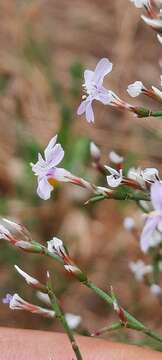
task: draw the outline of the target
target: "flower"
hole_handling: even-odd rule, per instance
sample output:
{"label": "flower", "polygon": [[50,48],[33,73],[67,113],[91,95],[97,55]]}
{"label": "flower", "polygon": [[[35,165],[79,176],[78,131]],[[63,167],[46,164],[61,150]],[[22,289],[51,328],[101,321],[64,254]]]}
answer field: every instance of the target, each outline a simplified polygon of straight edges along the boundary
{"label": "flower", "polygon": [[35,287],[39,287],[39,283],[41,285],[38,280],[32,277],[22,270],[16,265],[14,265],[15,268],[20,275],[24,278],[28,285],[33,285]]}
{"label": "flower", "polygon": [[161,290],[160,286],[156,284],[152,284],[150,287],[150,290],[153,295],[158,296],[161,294]]}
{"label": "flower", "polygon": [[151,186],[151,201],[154,211],[150,212],[146,217],[146,220],[145,225],[142,232],[140,240],[140,245],[143,252],[147,252],[150,247],[154,246],[154,242],[153,240],[155,236],[155,246],[156,245],[161,242],[161,236],[158,232],[157,234],[158,238],[156,238],[156,234],[155,230],[157,230],[162,231],[162,183],[158,181],[155,181]]}
{"label": "flower", "polygon": [[145,88],[142,82],[141,81],[137,81],[129,85],[128,86],[127,90],[128,94],[132,97],[136,97],[140,95]]}
{"label": "flower", "polygon": [[137,262],[130,262],[129,267],[130,269],[133,273],[137,281],[142,281],[145,275],[152,273],[153,269],[154,268],[150,265],[146,265],[142,260],[138,260]]}
{"label": "flower", "polygon": [[148,0],[129,0],[134,3],[134,4],[137,8],[141,8],[145,6],[149,6],[150,5],[150,1]]}
{"label": "flower", "polygon": [[146,24],[150,26],[154,29],[158,31],[159,30],[161,30],[162,26],[162,19],[158,18],[151,18],[144,15],[141,15],[141,17]]}
{"label": "flower", "polygon": [[81,316],[69,313],[66,313],[65,316],[65,318],[67,322],[70,329],[74,330],[78,327],[81,322],[82,318],[81,320]]}
{"label": "flower", "polygon": [[109,154],[109,157],[110,161],[116,164],[121,164],[123,162],[124,158],[116,153],[115,151],[111,151]]}
{"label": "flower", "polygon": [[98,162],[100,160],[101,156],[101,152],[97,145],[93,142],[91,142],[90,145],[90,152],[92,159],[96,162]]}
{"label": "flower", "polygon": [[47,247],[49,252],[54,253],[61,257],[61,258],[67,255],[66,251],[63,244],[63,241],[56,237],[53,237],[53,239],[47,242],[48,246]]}
{"label": "flower", "polygon": [[2,301],[5,304],[9,304],[10,309],[15,310],[23,310],[28,311],[32,313],[39,314],[46,317],[52,317],[52,319],[55,315],[55,312],[51,310],[47,309],[41,307],[30,303],[21,298],[18,294],[15,293],[14,295],[8,294],[5,297]]}
{"label": "flower", "polygon": [[125,217],[124,222],[123,220],[123,225],[126,230],[130,231],[135,228],[135,222],[133,218],[131,217]]}
{"label": "flower", "polygon": [[54,187],[55,181],[69,181],[67,177],[70,173],[64,169],[62,168],[57,168],[57,166],[62,160],[64,156],[64,151],[61,145],[60,144],[56,144],[57,139],[57,135],[51,139],[46,148],[44,152],[44,160],[40,152],[38,155],[38,160],[36,164],[31,164],[32,166],[32,170],[38,178],[38,182],[37,193],[39,197],[45,200],[49,199],[52,191]]}
{"label": "flower", "polygon": [[109,175],[105,178],[107,178],[107,182],[110,187],[118,187],[121,183],[123,178],[122,173],[122,169],[119,170],[119,171],[115,169],[108,166],[105,166],[105,168],[109,171],[111,175]]}
{"label": "flower", "polygon": [[110,103],[112,99],[112,96],[110,91],[103,87],[103,81],[105,76],[112,71],[112,64],[107,58],[103,58],[97,63],[96,67],[94,71],[90,70],[85,70],[84,73],[84,78],[85,82],[83,85],[88,96],[84,95],[82,99],[86,98],[87,99],[83,100],[77,110],[77,114],[81,116],[84,112],[86,114],[86,118],[89,123],[94,122],[94,115],[92,107],[92,102],[93,100],[97,100],[101,102],[106,105]]}

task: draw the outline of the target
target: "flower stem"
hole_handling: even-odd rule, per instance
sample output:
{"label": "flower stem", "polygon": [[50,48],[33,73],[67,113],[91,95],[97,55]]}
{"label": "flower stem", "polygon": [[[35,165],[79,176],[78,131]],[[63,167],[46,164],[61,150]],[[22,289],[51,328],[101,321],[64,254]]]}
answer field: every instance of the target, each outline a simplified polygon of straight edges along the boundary
{"label": "flower stem", "polygon": [[70,328],[67,322],[63,312],[60,306],[56,296],[55,295],[51,288],[49,290],[48,288],[48,293],[51,303],[51,305],[56,314],[56,316],[60,321],[62,324],[67,335],[69,339],[73,350],[76,356],[76,359],[79,360],[83,360],[83,359],[78,346],[74,337],[73,332]]}
{"label": "flower stem", "polygon": [[[154,339],[162,343],[162,336],[147,328],[145,326],[142,322],[139,321],[125,310],[123,309],[126,320],[127,318],[128,324],[125,326],[139,331],[140,331]],[[113,300],[109,295],[99,288],[93,283],[90,281],[86,281],[88,282],[84,284],[97,294],[110,305],[113,305]]]}

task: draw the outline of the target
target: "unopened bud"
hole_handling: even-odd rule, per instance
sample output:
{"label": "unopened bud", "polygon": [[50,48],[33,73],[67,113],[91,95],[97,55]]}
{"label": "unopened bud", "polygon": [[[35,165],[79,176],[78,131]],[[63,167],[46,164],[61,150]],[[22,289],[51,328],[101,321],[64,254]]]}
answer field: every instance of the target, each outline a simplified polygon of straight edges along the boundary
{"label": "unopened bud", "polygon": [[90,152],[92,159],[96,162],[98,162],[99,161],[101,157],[101,153],[99,148],[98,148],[94,142],[91,142],[90,145]]}

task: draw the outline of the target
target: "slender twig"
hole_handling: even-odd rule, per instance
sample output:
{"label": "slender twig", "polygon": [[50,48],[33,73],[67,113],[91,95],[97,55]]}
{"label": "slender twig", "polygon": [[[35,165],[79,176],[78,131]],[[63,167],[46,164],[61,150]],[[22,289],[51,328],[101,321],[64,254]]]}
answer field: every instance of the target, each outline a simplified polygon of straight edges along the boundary
{"label": "slender twig", "polygon": [[51,305],[56,314],[56,316],[59,320],[64,328],[65,331],[69,339],[73,350],[76,356],[76,359],[79,360],[83,360],[83,359],[78,346],[74,337],[73,332],[70,328],[67,322],[62,309],[57,298],[52,289],[51,286],[48,289],[48,295],[50,299],[51,303]]}

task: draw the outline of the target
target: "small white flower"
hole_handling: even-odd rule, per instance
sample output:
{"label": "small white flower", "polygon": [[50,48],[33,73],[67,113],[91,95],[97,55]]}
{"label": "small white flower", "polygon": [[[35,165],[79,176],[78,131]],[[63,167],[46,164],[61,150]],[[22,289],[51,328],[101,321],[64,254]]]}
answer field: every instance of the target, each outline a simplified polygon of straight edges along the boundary
{"label": "small white flower", "polygon": [[141,187],[144,187],[145,189],[145,182],[141,174],[141,169],[139,168],[135,168],[133,167],[129,169],[127,175],[128,178],[135,181],[141,185]]}
{"label": "small white flower", "polygon": [[1,219],[8,224],[12,229],[13,230],[14,229],[18,232],[22,232],[22,227],[19,223],[18,225],[17,223],[5,218]]}
{"label": "small white flower", "polygon": [[123,162],[124,158],[116,153],[117,152],[112,151],[109,153],[109,157],[110,161],[116,164],[121,164]]}
{"label": "small white flower", "polygon": [[22,270],[16,265],[14,265],[15,268],[20,275],[24,278],[28,285],[38,285],[39,283],[40,282],[36,279],[32,277]]}
{"label": "small white flower", "polygon": [[157,18],[158,19],[153,19],[144,15],[141,15],[141,17],[146,24],[157,30],[162,28],[162,20]]}
{"label": "small white flower", "polygon": [[4,239],[5,240],[10,241],[10,240],[12,237],[12,235],[8,229],[6,228],[1,224],[0,225],[0,239]]}
{"label": "small white flower", "polygon": [[145,181],[149,183],[155,182],[156,181],[160,179],[159,176],[159,171],[155,168],[146,168],[143,170],[141,170],[141,174],[144,180]]}
{"label": "small white flower", "polygon": [[90,145],[90,152],[91,156],[95,161],[99,161],[101,156],[101,152],[99,148],[98,148],[94,142],[91,142]]}
{"label": "small white flower", "polygon": [[73,273],[78,273],[78,271],[80,271],[78,267],[74,265],[66,264],[65,263],[64,267],[66,271]]}
{"label": "small white flower", "polygon": [[60,238],[54,237],[53,239],[47,242],[48,244],[48,251],[52,253],[55,253],[62,257],[62,255],[66,255],[66,253],[62,240],[58,239]]}
{"label": "small white flower", "polygon": [[161,290],[160,286],[156,284],[152,284],[150,287],[150,290],[153,295],[158,296],[161,294]]}
{"label": "small white flower", "polygon": [[129,267],[131,271],[132,271],[134,275],[136,280],[138,281],[142,281],[144,277],[146,274],[150,274],[153,270],[153,267],[151,265],[147,265],[141,260],[136,261],[138,262],[130,262]]}
{"label": "small white flower", "polygon": [[118,171],[115,169],[108,166],[105,166],[105,168],[109,171],[111,175],[109,175],[105,178],[107,178],[107,182],[110,187],[117,187],[121,184],[123,177],[122,173],[122,169],[121,169]]}
{"label": "small white flower", "polygon": [[162,45],[162,35],[158,34],[157,33],[157,38],[160,44]]}
{"label": "small white flower", "polygon": [[130,231],[135,228],[135,222],[133,218],[131,217],[125,217],[124,221],[123,222],[124,228],[129,231]]}
{"label": "small white flower", "polygon": [[65,316],[66,322],[67,320],[68,325],[70,328],[70,329],[74,330],[78,327],[81,322],[82,318],[81,320],[81,316],[72,314],[70,313],[66,313]]}
{"label": "small white flower", "polygon": [[46,294],[40,291],[37,291],[36,296],[37,294],[38,299],[42,301],[44,303],[49,306],[51,305],[50,299],[48,295],[49,294]]}
{"label": "small white flower", "polygon": [[134,4],[137,8],[141,8],[145,6],[149,6],[150,2],[149,0],[129,0],[134,3]]}
{"label": "small white flower", "polygon": [[159,89],[154,86],[152,86],[152,89],[157,98],[160,98],[158,99],[162,100],[162,93]]}
{"label": "small white flower", "polygon": [[142,82],[141,81],[137,81],[129,85],[128,86],[127,90],[128,94],[132,97],[136,97],[139,96],[142,92],[142,91],[144,88],[144,86]]}

